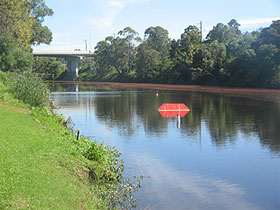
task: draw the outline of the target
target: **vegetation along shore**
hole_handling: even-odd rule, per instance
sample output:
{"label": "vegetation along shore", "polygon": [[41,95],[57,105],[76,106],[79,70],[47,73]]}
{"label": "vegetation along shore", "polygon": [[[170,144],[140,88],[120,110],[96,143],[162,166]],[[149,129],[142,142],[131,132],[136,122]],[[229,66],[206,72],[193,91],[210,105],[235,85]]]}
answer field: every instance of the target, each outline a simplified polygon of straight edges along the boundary
{"label": "vegetation along shore", "polygon": [[4,73],[0,71],[0,151],[0,209],[23,209],[28,208],[37,209],[130,209],[134,204],[133,191],[139,187],[139,180],[123,177],[124,163],[119,159],[120,153],[115,149],[92,141],[82,136],[78,141],[72,129],[67,128],[67,122],[60,116],[55,114],[48,105],[49,101],[48,89],[41,79],[29,73],[20,74]]}
{"label": "vegetation along shore", "polygon": [[[128,209],[134,207],[135,201],[132,193],[140,186],[138,178],[123,178],[124,164],[120,159],[120,154],[116,149],[95,142],[82,136],[77,140],[76,132],[67,127],[68,121],[61,116],[54,113],[47,85],[44,80],[62,80],[67,77],[67,61],[62,58],[41,58],[32,56],[32,46],[52,43],[52,31],[43,24],[45,17],[53,15],[53,10],[46,5],[44,0],[2,0],[0,4],[0,166],[0,209]],[[95,84],[103,85],[107,82],[128,82],[126,83],[109,83],[119,88],[144,88],[160,90],[199,91],[215,93],[223,93],[260,99],[279,100],[280,76],[280,44],[279,40],[280,20],[275,21],[268,27],[255,31],[242,33],[239,29],[240,24],[234,18],[226,24],[219,23],[211,29],[204,40],[198,27],[191,25],[186,27],[178,40],[170,40],[168,31],[160,26],[151,26],[145,30],[143,40],[132,27],[126,27],[118,32],[116,36],[109,36],[97,43],[93,57],[79,61],[79,77],[74,79],[79,81],[104,82]],[[221,88],[219,86],[250,88],[264,88],[273,90]],[[210,85],[218,87],[202,86]]]}

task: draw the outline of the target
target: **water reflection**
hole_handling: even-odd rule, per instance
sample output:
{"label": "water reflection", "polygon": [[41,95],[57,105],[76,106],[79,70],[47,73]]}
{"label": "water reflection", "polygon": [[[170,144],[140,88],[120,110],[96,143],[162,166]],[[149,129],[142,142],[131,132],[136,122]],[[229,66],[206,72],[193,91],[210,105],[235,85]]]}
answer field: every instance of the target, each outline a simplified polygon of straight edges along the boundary
{"label": "water reflection", "polygon": [[[177,119],[167,119],[161,118],[160,114],[157,112],[157,108],[163,103],[185,103],[191,110],[186,117],[182,118],[177,126],[181,127],[180,131],[182,135],[193,136],[201,135],[201,124],[205,122],[210,133],[213,143],[218,147],[222,147],[229,143],[234,143],[239,133],[246,135],[257,135],[263,146],[269,147],[271,151],[280,152],[280,107],[275,103],[242,99],[235,97],[227,97],[223,96],[198,93],[178,93],[175,95],[170,92],[161,92],[158,97],[149,91],[114,91],[112,92],[96,90],[96,92],[82,92],[78,94],[74,93],[75,97],[69,97],[68,92],[65,96],[62,91],[53,95],[55,103],[60,103],[59,101],[63,100],[63,106],[73,109],[86,109],[88,113],[95,112],[96,116],[101,120],[110,128],[117,127],[121,135],[129,138],[139,131],[139,124],[143,124],[146,134],[153,136],[163,136],[171,125],[168,123]],[[55,96],[59,93],[59,97]]]}
{"label": "water reflection", "polygon": [[[76,125],[75,129],[80,128],[82,135],[91,136],[94,141],[104,141],[107,145],[115,146],[122,152],[126,165],[125,176],[145,175],[142,187],[137,195],[138,199],[137,205],[139,209],[279,209],[280,180],[280,105],[275,103],[256,101],[248,99],[210,94],[187,92],[161,91],[156,97],[156,91],[140,90],[142,89],[117,90],[107,86],[96,86],[80,85],[78,88],[80,92],[76,92],[76,85],[56,86],[57,91],[52,94],[55,103],[66,117],[71,116]],[[163,118],[157,109],[164,103],[184,103],[192,110],[183,118],[167,118]]]}
{"label": "water reflection", "polygon": [[[149,194],[154,196],[144,202],[149,203],[149,209],[255,209],[255,210],[259,209],[255,204],[244,199],[246,196],[248,190],[239,184],[231,183],[229,181],[188,172],[179,171],[167,165],[163,162],[157,159],[141,154],[137,154],[134,158],[138,165],[145,165],[148,159],[150,163],[153,167],[144,167],[142,173],[147,174],[151,177],[146,187]],[[167,183],[172,183],[172,187],[167,192],[165,189]]]}

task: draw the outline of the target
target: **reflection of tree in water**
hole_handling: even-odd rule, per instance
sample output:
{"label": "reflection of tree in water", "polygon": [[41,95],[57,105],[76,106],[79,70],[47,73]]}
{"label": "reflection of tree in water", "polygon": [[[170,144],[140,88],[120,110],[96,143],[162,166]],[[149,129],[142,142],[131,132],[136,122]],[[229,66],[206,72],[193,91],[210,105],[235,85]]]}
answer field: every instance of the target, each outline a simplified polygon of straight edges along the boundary
{"label": "reflection of tree in water", "polygon": [[93,101],[96,112],[97,117],[104,120],[107,126],[111,128],[117,127],[120,134],[126,136],[133,136],[136,130],[135,125],[137,125],[135,122],[135,117],[137,116],[135,113],[135,99],[132,99],[136,96],[132,93],[123,93],[119,92],[113,95],[107,94],[103,97],[98,97]]}
{"label": "reflection of tree in water", "polygon": [[228,143],[234,143],[237,139],[239,133],[246,135],[258,135],[262,144],[269,147],[273,151],[280,152],[280,107],[273,103],[257,101],[235,97],[230,97],[201,93],[184,93],[176,92],[176,95],[169,92],[161,93],[159,97],[155,97],[154,93],[148,92],[120,92],[112,94],[106,94],[103,96],[94,97],[93,101],[97,116],[104,121],[109,128],[117,127],[120,135],[131,137],[139,130],[139,125],[143,125],[146,133],[152,136],[163,136],[165,133],[161,131],[168,131],[168,120],[161,118],[156,110],[162,103],[185,103],[191,110],[181,121],[181,126],[180,133],[193,137],[198,135],[201,130],[202,121],[206,124],[209,130],[212,140],[217,147],[221,147]]}
{"label": "reflection of tree in water", "polygon": [[[261,102],[248,99],[242,99],[235,97],[231,97],[208,95],[202,97],[198,97],[196,101],[192,106],[197,108],[191,109],[193,115],[197,115],[201,116],[205,119],[214,143],[218,146],[222,146],[229,142],[234,143],[239,132],[245,135],[258,135],[262,144],[270,147],[271,151],[280,152],[280,132],[279,128],[280,122],[280,109],[277,104],[265,102]],[[193,119],[201,119],[201,117],[191,117],[188,115],[186,119],[188,125],[192,124],[196,126],[198,122],[193,123]]]}
{"label": "reflection of tree in water", "polygon": [[256,122],[253,129],[257,131],[262,144],[270,147],[272,151],[280,151],[280,107],[275,104],[272,105],[268,107],[267,108],[265,103],[262,107],[262,108],[259,106],[255,107],[255,111],[254,120]]}

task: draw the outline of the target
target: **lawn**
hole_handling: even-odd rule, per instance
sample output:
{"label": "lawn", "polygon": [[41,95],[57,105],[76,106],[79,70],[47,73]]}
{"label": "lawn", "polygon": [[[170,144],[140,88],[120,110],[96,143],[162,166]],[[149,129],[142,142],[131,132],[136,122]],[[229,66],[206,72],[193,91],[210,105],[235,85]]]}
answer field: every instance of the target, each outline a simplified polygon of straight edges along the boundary
{"label": "lawn", "polygon": [[61,138],[60,134],[55,133],[54,129],[50,128],[47,124],[43,123],[32,115],[30,111],[14,107],[10,105],[0,104],[0,200],[0,209],[92,209],[96,209],[98,200],[92,193],[87,182],[86,175],[82,168],[84,164],[78,154],[71,148],[71,144]]}

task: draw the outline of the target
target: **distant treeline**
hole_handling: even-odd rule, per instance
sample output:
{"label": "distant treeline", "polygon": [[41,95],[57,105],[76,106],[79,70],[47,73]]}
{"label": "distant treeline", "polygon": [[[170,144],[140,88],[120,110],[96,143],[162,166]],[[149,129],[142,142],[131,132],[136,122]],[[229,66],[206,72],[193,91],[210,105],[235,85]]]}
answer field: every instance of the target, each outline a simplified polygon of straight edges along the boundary
{"label": "distant treeline", "polygon": [[136,82],[159,83],[186,84],[194,84],[247,87],[272,88],[280,88],[280,20],[274,21],[269,27],[261,29],[257,31],[242,33],[239,29],[240,24],[236,20],[232,19],[227,25],[219,23],[209,32],[204,41],[198,27],[192,25],[186,28],[178,40],[171,40],[167,30],[159,26],[146,28],[143,41],[136,31],[129,27],[122,30],[115,36],[108,36],[102,41],[98,42],[95,48],[94,58],[90,59],[81,60],[80,65],[80,75],[79,80],[100,81]]}
{"label": "distant treeline", "polygon": [[[234,18],[227,24],[217,23],[203,41],[201,32],[197,27],[192,25],[186,28],[178,40],[171,40],[167,30],[159,26],[146,28],[143,41],[136,31],[129,27],[122,30],[115,36],[109,36],[96,44],[94,58],[81,60],[79,69],[80,75],[79,80],[98,81],[137,82],[175,84],[193,84],[227,86],[270,88],[280,88],[280,20],[275,21],[268,27],[257,31],[242,33],[239,29],[240,24]],[[39,73],[45,79],[63,79],[66,74],[66,68],[64,59],[46,58],[33,58],[30,46],[42,43],[49,44],[53,38],[51,32],[47,27],[42,25],[44,17],[53,15],[53,11],[41,0],[14,1],[4,0],[0,10],[0,71],[31,71]]]}

